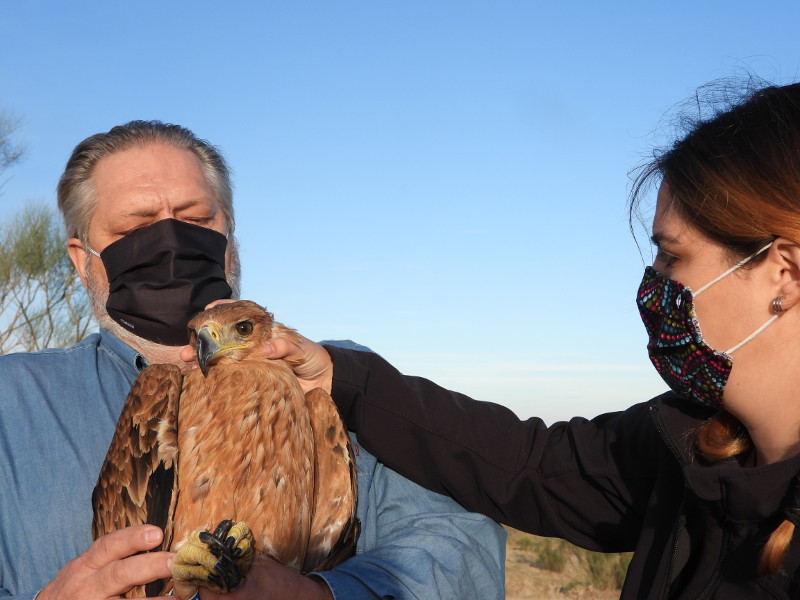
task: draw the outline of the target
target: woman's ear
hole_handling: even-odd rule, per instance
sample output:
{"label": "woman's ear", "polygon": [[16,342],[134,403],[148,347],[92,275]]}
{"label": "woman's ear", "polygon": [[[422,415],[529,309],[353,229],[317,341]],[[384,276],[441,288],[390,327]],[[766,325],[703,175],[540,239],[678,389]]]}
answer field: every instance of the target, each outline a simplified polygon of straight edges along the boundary
{"label": "woman's ear", "polygon": [[777,295],[782,297],[781,308],[787,310],[800,304],[800,245],[785,238],[777,237],[770,249],[769,260],[774,261],[777,267],[775,274],[777,286]]}

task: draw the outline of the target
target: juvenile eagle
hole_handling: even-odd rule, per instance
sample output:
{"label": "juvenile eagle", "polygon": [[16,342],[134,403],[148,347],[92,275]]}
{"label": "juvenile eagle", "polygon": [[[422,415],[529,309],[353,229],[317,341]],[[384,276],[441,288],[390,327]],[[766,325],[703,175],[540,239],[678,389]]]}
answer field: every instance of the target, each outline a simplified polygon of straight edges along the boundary
{"label": "juvenile eagle", "polygon": [[329,396],[319,388],[306,395],[286,363],[264,357],[263,343],[281,330],[283,337],[296,334],[273,320],[272,315],[253,302],[241,301],[217,306],[194,317],[188,325],[200,368],[184,374],[175,365],[159,364],[147,367],[138,377],[127,397],[93,495],[93,538],[134,524],[149,523],[161,526],[165,533],[162,549],[177,550],[172,579],[132,589],[128,598],[172,592],[181,599],[191,597],[200,585],[222,592],[236,587],[256,555],[266,556],[304,572],[329,568],[352,555],[358,533],[355,466],[348,435]]}

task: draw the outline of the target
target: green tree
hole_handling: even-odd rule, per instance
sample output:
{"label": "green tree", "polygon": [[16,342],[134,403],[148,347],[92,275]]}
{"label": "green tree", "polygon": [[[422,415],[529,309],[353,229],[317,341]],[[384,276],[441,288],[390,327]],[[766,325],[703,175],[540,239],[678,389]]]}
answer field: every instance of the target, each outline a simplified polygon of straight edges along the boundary
{"label": "green tree", "polygon": [[[40,205],[29,205],[0,226],[0,354],[16,351],[31,351],[46,347],[70,345],[84,337],[93,320],[84,289],[66,251],[66,240],[59,218],[54,210]],[[0,189],[6,171],[21,159],[25,148],[14,139],[19,129],[19,121],[0,111]]]}
{"label": "green tree", "polygon": [[93,320],[85,291],[66,251],[66,241],[59,218],[52,209],[39,205],[30,205],[0,227],[0,301],[0,354],[15,351],[30,351],[48,347],[61,347],[73,344],[85,336]]}
{"label": "green tree", "polygon": [[4,112],[0,112],[0,190],[4,181],[2,178],[6,170],[21,160],[24,153],[24,145],[16,139],[15,139],[20,127],[20,120]]}

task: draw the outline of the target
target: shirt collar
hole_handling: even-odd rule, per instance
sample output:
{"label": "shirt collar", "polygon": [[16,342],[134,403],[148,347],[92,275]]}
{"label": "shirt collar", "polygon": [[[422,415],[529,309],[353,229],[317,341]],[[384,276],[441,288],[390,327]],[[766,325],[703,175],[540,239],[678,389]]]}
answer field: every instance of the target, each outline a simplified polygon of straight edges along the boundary
{"label": "shirt collar", "polygon": [[137,373],[142,371],[149,364],[143,355],[110,332],[100,327],[100,334],[102,342],[105,345],[122,359],[124,363],[129,365],[135,369]]}

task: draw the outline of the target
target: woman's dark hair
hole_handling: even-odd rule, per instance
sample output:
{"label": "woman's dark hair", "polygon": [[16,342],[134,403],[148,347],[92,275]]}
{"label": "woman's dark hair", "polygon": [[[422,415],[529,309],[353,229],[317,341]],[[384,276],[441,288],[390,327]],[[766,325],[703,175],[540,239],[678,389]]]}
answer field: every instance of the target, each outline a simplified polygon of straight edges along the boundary
{"label": "woman's dark hair", "polygon": [[[671,200],[670,207],[705,236],[727,248],[733,263],[754,253],[770,240],[778,236],[800,243],[800,83],[780,86],[757,84],[751,79],[744,90],[737,84],[736,101],[730,101],[734,87],[730,82],[716,82],[699,90],[694,102],[698,109],[695,116],[683,115],[680,124],[684,134],[670,146],[655,153],[653,159],[636,171],[630,201],[631,223],[637,215],[642,197],[657,182],[667,186]],[[721,411],[698,430],[696,440],[698,452],[707,460],[719,460],[740,454],[752,445],[744,427],[731,415]],[[761,555],[759,569],[764,574],[777,572],[795,529],[794,520],[785,519],[772,534]],[[800,506],[790,506],[788,512],[800,510]],[[789,503],[797,494],[788,494]],[[750,263],[757,264],[765,254]]]}

